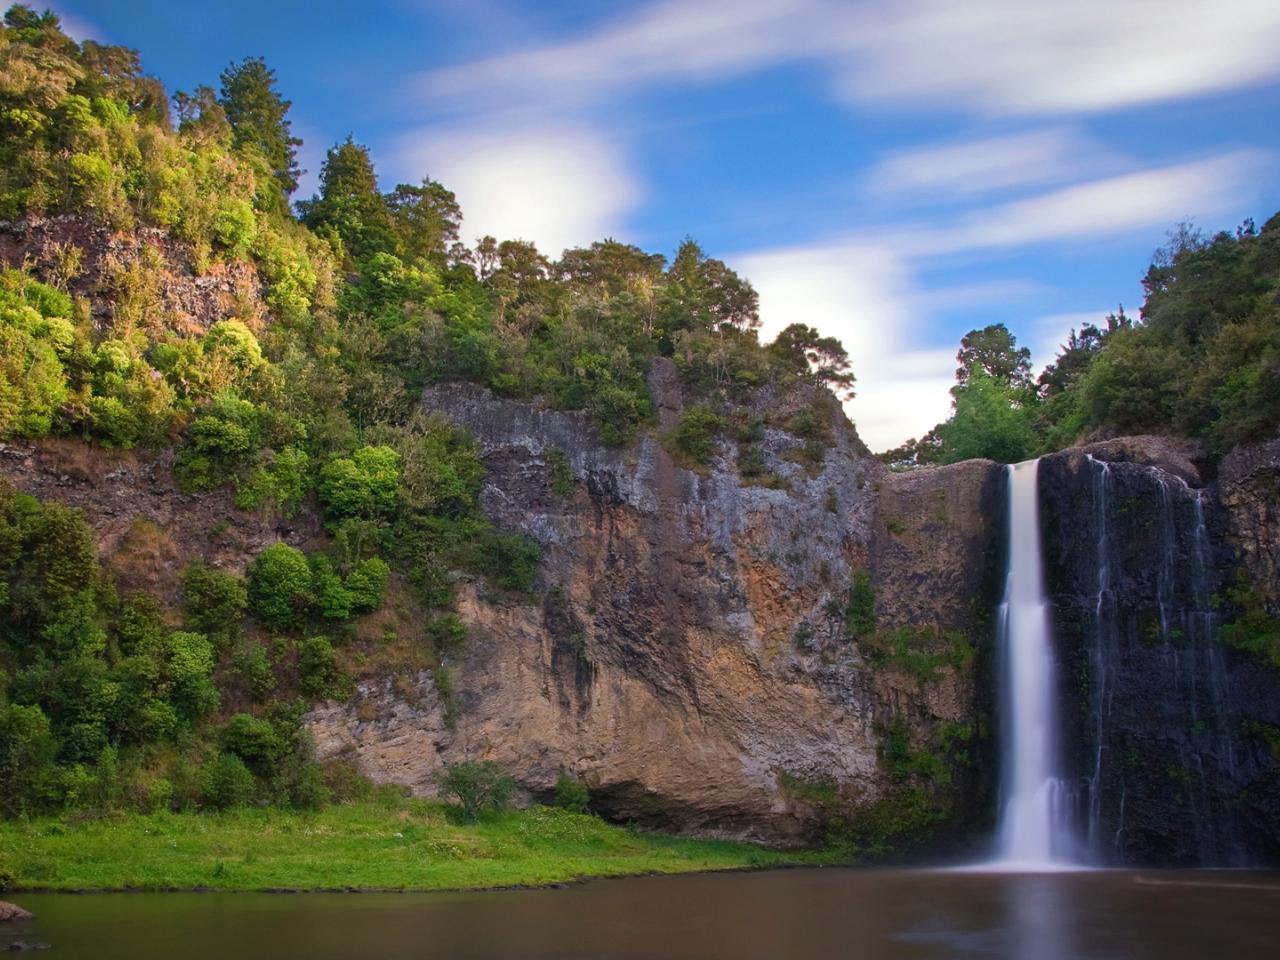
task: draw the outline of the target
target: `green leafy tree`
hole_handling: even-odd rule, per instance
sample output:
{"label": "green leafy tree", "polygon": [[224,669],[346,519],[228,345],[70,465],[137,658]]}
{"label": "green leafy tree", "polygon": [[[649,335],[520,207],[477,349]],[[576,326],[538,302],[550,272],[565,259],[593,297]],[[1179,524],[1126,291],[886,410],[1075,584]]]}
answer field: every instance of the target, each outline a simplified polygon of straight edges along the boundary
{"label": "green leafy tree", "polygon": [[182,631],[171,634],[168,640],[168,672],[172,685],[171,699],[179,714],[193,721],[212,712],[219,706],[219,693],[212,679],[215,657],[213,647],[204,634]]}
{"label": "green leafy tree", "polygon": [[1038,447],[1038,439],[1033,429],[1031,410],[1019,403],[1023,393],[990,375],[976,363],[966,379],[965,388],[956,397],[954,414],[948,422],[939,426],[937,430],[942,439],[941,459],[945,464],[973,458],[985,458],[1004,463],[1020,462],[1030,457]]}
{"label": "green leafy tree", "polygon": [[237,630],[247,610],[248,595],[244,581],[238,576],[214,569],[199,561],[189,567],[183,577],[183,603],[188,623],[197,630],[213,636],[229,636]]}
{"label": "green leafy tree", "polygon": [[398,503],[401,462],[399,453],[389,445],[358,448],[350,458],[338,458],[329,462],[321,470],[317,490],[331,520],[393,514]]}
{"label": "green leafy tree", "polygon": [[781,330],[769,348],[782,367],[795,375],[806,376],[830,387],[846,399],[854,397],[855,376],[846,350],[837,338],[821,336],[815,328],[803,324],[795,323]]}
{"label": "green leafy tree", "polygon": [[724,327],[753,330],[759,327],[758,295],[752,286],[719,260],[707,257],[698,244],[687,238],[681,245],[666,274],[662,310],[665,330],[668,334],[681,329],[719,329]]}
{"label": "green leafy tree", "polygon": [[457,257],[462,213],[454,194],[436,181],[426,178],[418,185],[398,184],[384,199],[399,256],[408,263],[426,259],[443,267],[448,258]]}
{"label": "green leafy tree", "polygon": [[222,742],[226,751],[242,760],[249,769],[259,776],[269,776],[276,766],[287,757],[291,748],[287,739],[269,719],[257,717],[246,713],[237,713],[229,719],[222,733]]}
{"label": "green leafy tree", "polygon": [[326,637],[316,636],[299,642],[297,650],[300,689],[310,697],[334,697],[343,695],[347,690],[347,678],[338,665],[334,648]]}
{"label": "green leafy tree", "polygon": [[974,369],[979,369],[987,376],[1010,388],[1026,389],[1031,385],[1031,357],[1029,348],[1017,346],[1016,339],[1002,322],[970,331],[962,338],[957,356],[956,385],[952,390],[953,397],[966,387]]}
{"label": "green leafy tree", "polygon": [[678,454],[697,465],[704,466],[708,464],[715,452],[715,439],[717,432],[723,427],[723,419],[707,405],[693,405],[682,412],[677,425],[670,435],[670,444]]}
{"label": "green leafy tree", "polygon": [[275,543],[263,550],[250,566],[248,595],[252,611],[267,625],[281,629],[291,626],[314,600],[312,588],[312,571],[305,555],[300,551],[283,543]]}
{"label": "green leafy tree", "polygon": [[0,709],[0,813],[7,817],[14,817],[37,812],[41,805],[42,787],[51,775],[55,746],[48,719],[39,707],[11,704]]}
{"label": "green leafy tree", "polygon": [[500,767],[492,761],[464,761],[446,766],[439,779],[440,792],[444,796],[453,800],[457,805],[459,817],[466,822],[475,822],[483,812],[505,809],[515,789],[515,781],[503,773]]}
{"label": "green leafy tree", "polygon": [[255,778],[240,757],[230,753],[221,753],[204,768],[201,777],[201,800],[204,805],[213,810],[229,810],[247,805],[253,798],[256,787]]}

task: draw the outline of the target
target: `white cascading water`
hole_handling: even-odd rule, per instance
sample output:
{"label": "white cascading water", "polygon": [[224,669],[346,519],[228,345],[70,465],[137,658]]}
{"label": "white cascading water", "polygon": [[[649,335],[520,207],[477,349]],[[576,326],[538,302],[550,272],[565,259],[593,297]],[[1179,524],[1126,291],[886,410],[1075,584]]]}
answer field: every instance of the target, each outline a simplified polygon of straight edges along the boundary
{"label": "white cascading water", "polygon": [[1008,522],[1008,563],[1005,595],[999,611],[1003,709],[1001,806],[995,866],[1011,869],[1058,869],[1071,866],[1075,846],[1062,800],[1063,788],[1058,776],[1055,686],[1048,606],[1043,584],[1037,483],[1038,459],[1008,466],[1009,505]]}

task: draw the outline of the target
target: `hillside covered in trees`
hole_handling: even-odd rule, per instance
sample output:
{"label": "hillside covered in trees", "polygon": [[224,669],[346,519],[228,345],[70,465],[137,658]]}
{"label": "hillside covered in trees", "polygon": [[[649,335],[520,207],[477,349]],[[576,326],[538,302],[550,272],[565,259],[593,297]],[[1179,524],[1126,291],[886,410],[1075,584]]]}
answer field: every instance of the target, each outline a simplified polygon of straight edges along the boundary
{"label": "hillside covered in trees", "polygon": [[[760,461],[760,402],[806,388],[832,409],[856,382],[842,344],[798,319],[763,344],[755,292],[746,279],[687,239],[669,259],[610,238],[553,256],[518,238],[462,243],[462,212],[448,187],[429,178],[384,190],[368,150],[350,137],[327,151],[317,196],[298,199],[297,141],[271,67],[253,57],[229,66],[214,85],[170,95],[129,49],[67,38],[54,15],[14,5],[0,30],[0,220],[10,225],[65,220],[116,236],[151,236],[139,260],[102,260],[87,284],[86,250],[69,240],[0,275],[0,442],[69,438],[115,449],[171,450],[183,492],[230,491],[235,510],[282,521],[312,513],[323,530],[313,550],[272,543],[240,575],[196,564],[182,571],[178,601],[127,590],[99,559],[92,531],[77,511],[0,486],[0,813],[12,816],[73,807],[220,808],[256,801],[312,806],[362,790],[349,768],[316,765],[300,720],[309,702],[349,693],[353,674],[399,647],[393,626],[370,638],[369,616],[394,604],[430,641],[414,655],[447,698],[451,680],[443,655],[465,643],[467,629],[452,607],[456,571],[487,578],[496,590],[527,591],[540,562],[537,542],[485,519],[478,502],[486,471],[473,438],[419,408],[424,387],[466,380],[507,398],[585,414],[609,445],[656,433],[676,459],[695,470],[730,449],[744,485],[781,486]],[[1213,453],[1273,434],[1280,419],[1280,217],[1209,239],[1185,230],[1150,268],[1140,318],[1118,315],[1076,332],[1037,382],[1013,337],[999,325],[971,333],[962,344],[953,418],[885,458],[902,465],[987,457],[1009,462],[1108,433],[1161,432],[1202,438]],[[192,326],[166,307],[162,288],[174,256],[198,279],[248,263],[259,293],[218,321]],[[677,425],[660,432],[646,377],[657,357],[672,361],[687,402]],[[782,425],[805,442],[796,457],[820,465],[832,439],[821,410],[790,412]]]}
{"label": "hillside covered in trees", "polygon": [[[184,571],[177,610],[152,596],[124,591],[99,561],[92,533],[77,511],[0,488],[0,809],[9,815],[74,806],[228,806],[250,799],[313,805],[350,783],[312,763],[299,720],[309,699],[343,695],[351,680],[343,666],[378,657],[340,646],[391,589],[425,621],[429,647],[419,655],[446,694],[451,681],[438,656],[464,642],[466,629],[452,612],[452,570],[470,570],[505,590],[526,590],[538,562],[538,546],[521,534],[495,529],[477,510],[484,469],[470,437],[416,409],[423,386],[456,379],[590,415],[605,441],[619,445],[653,426],[645,373],[655,356],[671,357],[695,402],[664,442],[694,465],[712,456],[714,436],[729,431],[741,441],[745,475],[758,422],[742,403],[757,392],[811,383],[849,390],[854,380],[841,344],[797,323],[768,345],[758,342],[757,298],[749,283],[686,239],[672,260],[608,239],[551,259],[526,241],[484,238],[472,249],[459,242],[462,213],[448,188],[429,179],[380,191],[369,151],[349,138],[328,151],[316,197],[292,204],[299,172],[288,107],[267,64],[251,58],[229,66],[213,86],[169,96],[130,49],[68,39],[54,15],[15,5],[0,30],[0,221],[31,223],[65,218],[112,235],[160,237],[136,259],[105,259],[86,286],[85,249],[57,241],[36,262],[0,274],[0,441],[69,437],[112,448],[174,448],[180,487],[192,493],[230,486],[236,509],[282,520],[315,509],[323,516],[325,549],[306,553],[280,542],[263,550],[244,577],[198,565]],[[237,314],[194,328],[166,308],[161,288],[173,266],[163,251],[170,248],[197,278],[247,260],[260,282],[261,304],[245,300]],[[820,460],[823,433],[812,417],[806,428]]]}

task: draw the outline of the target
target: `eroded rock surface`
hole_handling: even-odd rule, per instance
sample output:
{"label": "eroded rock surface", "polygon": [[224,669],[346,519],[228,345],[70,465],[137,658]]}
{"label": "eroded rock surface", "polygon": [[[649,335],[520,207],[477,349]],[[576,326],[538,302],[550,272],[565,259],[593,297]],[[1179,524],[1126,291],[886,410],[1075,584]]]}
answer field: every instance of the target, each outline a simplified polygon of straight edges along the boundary
{"label": "eroded rock surface", "polygon": [[1178,450],[1140,438],[1067,451],[1044,458],[1040,471],[1046,566],[1053,612],[1066,743],[1077,818],[1090,856],[1106,864],[1247,865],[1280,860],[1280,769],[1268,732],[1280,725],[1279,674],[1264,658],[1232,648],[1222,637],[1221,626],[1237,613],[1227,599],[1240,559],[1248,576],[1268,578],[1280,529],[1265,485],[1275,483],[1274,451],[1239,452],[1226,460],[1217,483],[1208,483]]}
{"label": "eroded rock surface", "polygon": [[[893,788],[880,762],[886,723],[898,715],[915,725],[928,718],[972,719],[975,691],[971,671],[945,669],[927,684],[872,663],[866,646],[846,632],[842,610],[855,571],[870,571],[883,625],[916,624],[982,632],[987,622],[969,564],[990,560],[990,464],[934,471],[918,478],[893,477],[869,457],[843,417],[831,425],[835,441],[820,469],[809,471],[786,456],[802,442],[777,427],[767,427],[761,446],[766,466],[788,489],[745,485],[736,472],[733,446],[725,441],[705,472],[679,467],[654,435],[621,449],[603,446],[586,417],[498,399],[477,388],[454,386],[427,391],[423,404],[471,431],[480,441],[490,473],[482,498],[485,511],[497,524],[524,530],[541,542],[544,557],[533,597],[498,596],[477,582],[463,586],[459,608],[472,633],[465,654],[453,664],[456,706],[451,728],[429,675],[363,684],[354,702],[320,707],[309,718],[322,754],[347,753],[369,774],[429,793],[442,764],[466,758],[496,760],[534,795],[547,797],[561,772],[590,784],[594,806],[611,816],[704,833],[781,840],[800,839],[815,827],[815,812],[787,786],[828,781],[857,802],[870,805]],[[659,363],[651,387],[669,422],[679,405]],[[567,496],[555,492],[551,464],[560,457],[575,478]],[[886,534],[883,502],[892,502],[898,534]]]}

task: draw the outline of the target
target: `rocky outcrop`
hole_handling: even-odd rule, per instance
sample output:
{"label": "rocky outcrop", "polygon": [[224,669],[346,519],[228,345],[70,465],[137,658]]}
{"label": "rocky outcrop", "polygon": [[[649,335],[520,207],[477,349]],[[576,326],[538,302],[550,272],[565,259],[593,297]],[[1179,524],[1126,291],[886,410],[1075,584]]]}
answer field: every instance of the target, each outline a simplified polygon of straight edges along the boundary
{"label": "rocky outcrop", "polygon": [[1259,594],[1272,618],[1280,618],[1280,438],[1269,442],[1237,448],[1223,460],[1217,477],[1217,490],[1225,515],[1228,537],[1237,554],[1247,580]]}
{"label": "rocky outcrop", "polygon": [[72,440],[49,439],[29,444],[0,444],[0,480],[27,494],[79,508],[97,534],[100,554],[123,590],[143,590],[166,602],[177,603],[180,579],[187,564],[198,559],[217,567],[239,572],[266,546],[279,539],[300,546],[321,535],[319,520],[305,512],[291,519],[234,510],[229,489],[186,495],[179,490],[173,472],[174,451],[115,451]]}
{"label": "rocky outcrop", "polygon": [[1268,732],[1280,725],[1276,668],[1223,642],[1219,627],[1235,613],[1226,599],[1239,557],[1254,575],[1268,576],[1280,530],[1265,485],[1274,482],[1274,452],[1238,453],[1226,459],[1218,483],[1205,484],[1186,452],[1151,438],[1132,438],[1052,455],[1041,460],[1040,477],[1046,568],[1053,611],[1068,758],[1078,820],[1092,857],[1107,864],[1242,865],[1280,860],[1280,768]]}
{"label": "rocky outcrop", "polygon": [[109,330],[117,313],[128,312],[132,324],[164,327],[183,335],[199,334],[219,320],[236,317],[256,328],[266,319],[262,283],[254,266],[246,261],[216,261],[197,272],[189,248],[161,229],[141,228],[122,233],[71,216],[0,223],[0,266],[32,269],[37,277],[57,282],[75,296],[87,299],[96,328]]}
{"label": "rocky outcrop", "polygon": [[0,901],[0,923],[33,919],[33,914],[26,910],[12,903],[4,901]]}
{"label": "rocky outcrop", "polygon": [[[734,447],[725,441],[706,471],[680,467],[653,433],[624,448],[605,447],[586,417],[496,398],[477,388],[454,385],[427,391],[423,404],[475,434],[490,471],[481,502],[493,522],[530,533],[544,549],[538,584],[532,596],[501,595],[475,581],[461,587],[458,609],[471,630],[466,653],[447,665],[453,676],[453,704],[443,703],[430,675],[364,682],[352,703],[324,705],[309,718],[321,754],[347,754],[368,774],[430,793],[441,765],[466,758],[496,760],[535,796],[547,797],[560,773],[587,781],[595,808],[608,816],[701,833],[788,841],[811,837],[818,816],[796,785],[829,783],[856,805],[872,805],[893,789],[880,758],[888,719],[971,718],[976,694],[971,671],[943,668],[936,680],[924,684],[874,662],[866,643],[849,635],[843,613],[854,576],[869,570],[883,624],[943,625],[981,633],[987,622],[972,575],[989,557],[990,464],[935,471],[919,478],[893,477],[869,457],[838,409],[831,405],[833,443],[820,466],[808,468],[793,455],[803,442],[777,426],[766,426],[760,448],[773,486],[749,486],[737,473]],[[672,423],[680,408],[675,379],[660,362],[650,383],[663,420]],[[812,398],[767,399],[774,423],[786,403],[813,405]],[[555,464],[566,465],[574,482],[557,490]],[[948,574],[936,583],[928,572],[945,567]]]}

